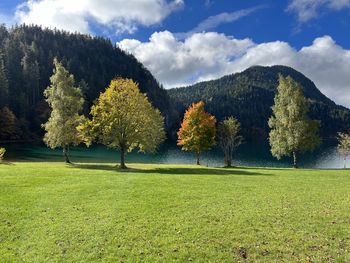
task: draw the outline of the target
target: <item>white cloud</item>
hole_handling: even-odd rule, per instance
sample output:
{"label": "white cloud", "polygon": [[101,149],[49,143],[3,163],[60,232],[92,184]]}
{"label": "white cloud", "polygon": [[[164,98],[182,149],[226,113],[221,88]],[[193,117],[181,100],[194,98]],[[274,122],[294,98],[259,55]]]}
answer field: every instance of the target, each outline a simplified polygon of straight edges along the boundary
{"label": "white cloud", "polygon": [[195,33],[199,33],[203,32],[208,31],[215,28],[224,23],[228,23],[236,21],[253,13],[265,7],[266,6],[257,6],[252,8],[244,9],[229,13],[225,12],[214,16],[211,16],[206,19],[200,23],[194,28],[188,32],[184,33],[176,33],[176,37],[181,38],[185,38]]}
{"label": "white cloud", "polygon": [[292,0],[288,6],[287,10],[291,12],[295,12],[297,14],[299,23],[303,23],[306,22],[314,18],[317,18],[321,9],[326,9],[338,11],[345,8],[349,8],[350,6],[350,0]]}
{"label": "white cloud", "polygon": [[149,26],[161,23],[169,14],[185,5],[183,0],[127,0],[81,0],[77,1],[67,0],[30,0],[18,6],[15,17],[19,23],[36,24],[52,28],[57,28],[72,31],[76,31],[86,33],[90,32],[90,21],[106,26],[118,33],[126,32],[131,33],[137,30],[138,26]]}
{"label": "white cloud", "polygon": [[151,70],[159,80],[167,86],[174,86],[191,83],[198,80],[211,78],[219,76],[226,72],[227,66],[233,57],[241,55],[249,46],[254,45],[250,39],[238,40],[216,33],[198,33],[193,35],[182,41],[177,40],[171,32],[165,31],[152,34],[148,43],[141,43],[140,41],[127,39],[118,43],[119,47],[133,54]]}
{"label": "white cloud", "polygon": [[126,39],[118,43],[119,47],[135,55],[156,77],[167,88],[191,84],[200,81],[217,78],[227,74],[239,72],[253,65],[285,65],[290,66],[300,71],[315,82],[316,86],[326,95],[340,104],[350,107],[350,76],[349,72],[350,64],[350,51],[343,48],[335,43],[331,37],[326,36],[315,39],[312,45],[296,50],[287,43],[279,41],[257,44],[248,39],[237,39],[213,32],[195,34],[183,40],[178,40],[171,32],[165,31],[152,34],[148,42],[143,43],[133,39]]}

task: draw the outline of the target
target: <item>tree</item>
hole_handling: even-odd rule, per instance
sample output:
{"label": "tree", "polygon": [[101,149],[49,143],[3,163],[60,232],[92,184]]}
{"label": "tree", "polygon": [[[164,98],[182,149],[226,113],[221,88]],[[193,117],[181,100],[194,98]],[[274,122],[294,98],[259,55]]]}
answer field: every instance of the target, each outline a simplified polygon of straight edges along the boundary
{"label": "tree", "polygon": [[236,148],[241,144],[243,140],[242,136],[238,135],[240,131],[240,124],[237,119],[233,118],[234,117],[230,117],[226,119],[219,123],[217,133],[218,143],[222,149],[224,153],[224,162],[226,167],[231,167],[232,165],[233,154]]}
{"label": "tree", "polygon": [[300,85],[289,76],[285,78],[281,74],[279,77],[279,85],[277,89],[277,93],[274,100],[274,105],[272,108],[273,114],[270,118],[268,124],[271,129],[269,137],[272,155],[278,159],[280,159],[284,156],[293,156],[293,164],[294,168],[298,168],[297,159],[297,154],[303,152],[315,149],[320,143],[320,139],[317,134],[319,126],[319,121],[311,120],[307,117],[309,106],[308,102],[304,96]]}
{"label": "tree", "polygon": [[344,169],[346,169],[346,162],[347,158],[350,154],[350,134],[340,133],[338,133],[338,143],[339,141],[337,148],[339,154],[343,157],[344,163]]}
{"label": "tree", "polygon": [[20,135],[19,133],[20,133],[18,126],[18,120],[14,113],[7,107],[3,107],[0,111],[0,140],[14,140],[19,139]]}
{"label": "tree", "polygon": [[21,63],[23,70],[23,76],[25,80],[25,84],[27,99],[27,104],[31,106],[35,105],[38,101],[40,97],[39,90],[39,79],[40,77],[39,66],[38,62],[36,58],[37,48],[35,44],[35,42],[33,42],[31,46],[26,48],[24,52],[24,56],[21,61]]}
{"label": "tree", "polygon": [[1,108],[5,106],[7,106],[8,102],[9,86],[9,84],[6,72],[4,58],[3,59],[3,54],[0,53],[0,106]]}
{"label": "tree", "polygon": [[216,121],[215,117],[204,111],[205,103],[201,101],[197,103],[194,103],[189,107],[185,113],[183,121],[180,128],[178,132],[178,145],[182,147],[182,150],[189,151],[195,151],[197,158],[197,165],[200,165],[200,155],[203,151],[208,150],[215,144],[215,139],[216,129],[215,127]]}
{"label": "tree", "polygon": [[66,163],[70,163],[69,156],[69,145],[76,145],[80,142],[78,138],[77,126],[82,122],[82,116],[78,114],[82,111],[84,101],[80,87],[75,87],[74,76],[69,73],[57,59],[54,59],[54,67],[55,65],[54,74],[50,77],[51,85],[43,92],[47,102],[52,110],[48,121],[43,126],[46,132],[44,137],[44,141],[48,147],[54,149],[58,147],[62,147]]}
{"label": "tree", "polygon": [[0,162],[2,162],[4,158],[6,151],[6,149],[1,147],[0,148]]}
{"label": "tree", "polygon": [[78,128],[80,135],[88,146],[94,141],[101,143],[110,148],[114,148],[120,150],[120,169],[126,169],[125,160],[125,153],[137,148],[142,152],[155,152],[160,144],[165,140],[164,119],[159,110],[154,108],[148,100],[146,95],[142,94],[139,90],[138,85],[133,80],[120,78],[111,81],[109,86],[99,97],[92,107],[90,112],[92,119],[86,119]]}

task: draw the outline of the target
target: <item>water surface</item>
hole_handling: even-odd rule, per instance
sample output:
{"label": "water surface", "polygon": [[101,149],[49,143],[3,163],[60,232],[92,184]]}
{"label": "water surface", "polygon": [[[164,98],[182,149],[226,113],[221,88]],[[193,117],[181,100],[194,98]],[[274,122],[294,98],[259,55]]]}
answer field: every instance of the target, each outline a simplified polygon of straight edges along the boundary
{"label": "water surface", "polygon": [[[292,162],[291,158],[285,158],[281,160],[277,160],[271,156],[268,143],[245,143],[239,147],[235,156],[233,163],[238,166],[275,167],[290,167]],[[195,164],[195,154],[182,151],[173,143],[164,143],[156,154],[144,154],[136,152],[129,153],[126,158],[127,162],[148,163],[181,164]],[[10,161],[63,161],[61,149],[52,150],[43,145],[17,144],[8,144],[4,145],[7,150],[6,158]],[[300,167],[307,168],[341,168],[343,165],[343,161],[337,153],[335,143],[325,142],[322,146],[312,153],[305,154],[299,157],[299,161]],[[71,160],[74,162],[119,162],[119,152],[101,145],[96,145],[89,148],[83,146],[73,147],[71,150]],[[216,167],[223,166],[223,154],[219,148],[215,148],[210,151],[203,153],[202,157],[201,164],[207,166]]]}

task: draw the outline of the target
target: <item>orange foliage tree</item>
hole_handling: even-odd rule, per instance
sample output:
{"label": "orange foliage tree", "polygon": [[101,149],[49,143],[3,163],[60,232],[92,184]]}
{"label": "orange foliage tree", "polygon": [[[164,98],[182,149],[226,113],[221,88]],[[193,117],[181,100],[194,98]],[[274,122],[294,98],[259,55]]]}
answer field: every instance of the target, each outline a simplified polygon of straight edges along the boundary
{"label": "orange foliage tree", "polygon": [[208,150],[215,144],[216,126],[215,128],[216,121],[215,117],[204,111],[204,102],[200,101],[200,102],[192,104],[187,110],[184,115],[184,119],[178,132],[178,146],[182,146],[182,150],[195,152],[197,157],[197,165],[201,164],[200,163],[200,155],[203,151]]}

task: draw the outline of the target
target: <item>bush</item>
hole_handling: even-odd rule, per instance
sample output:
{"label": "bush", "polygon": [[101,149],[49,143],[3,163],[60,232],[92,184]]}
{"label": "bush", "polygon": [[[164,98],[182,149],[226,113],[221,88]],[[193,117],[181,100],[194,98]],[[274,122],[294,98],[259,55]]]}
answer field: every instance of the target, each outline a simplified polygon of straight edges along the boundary
{"label": "bush", "polygon": [[4,158],[5,152],[6,154],[6,149],[4,148],[0,148],[0,160],[1,162]]}

